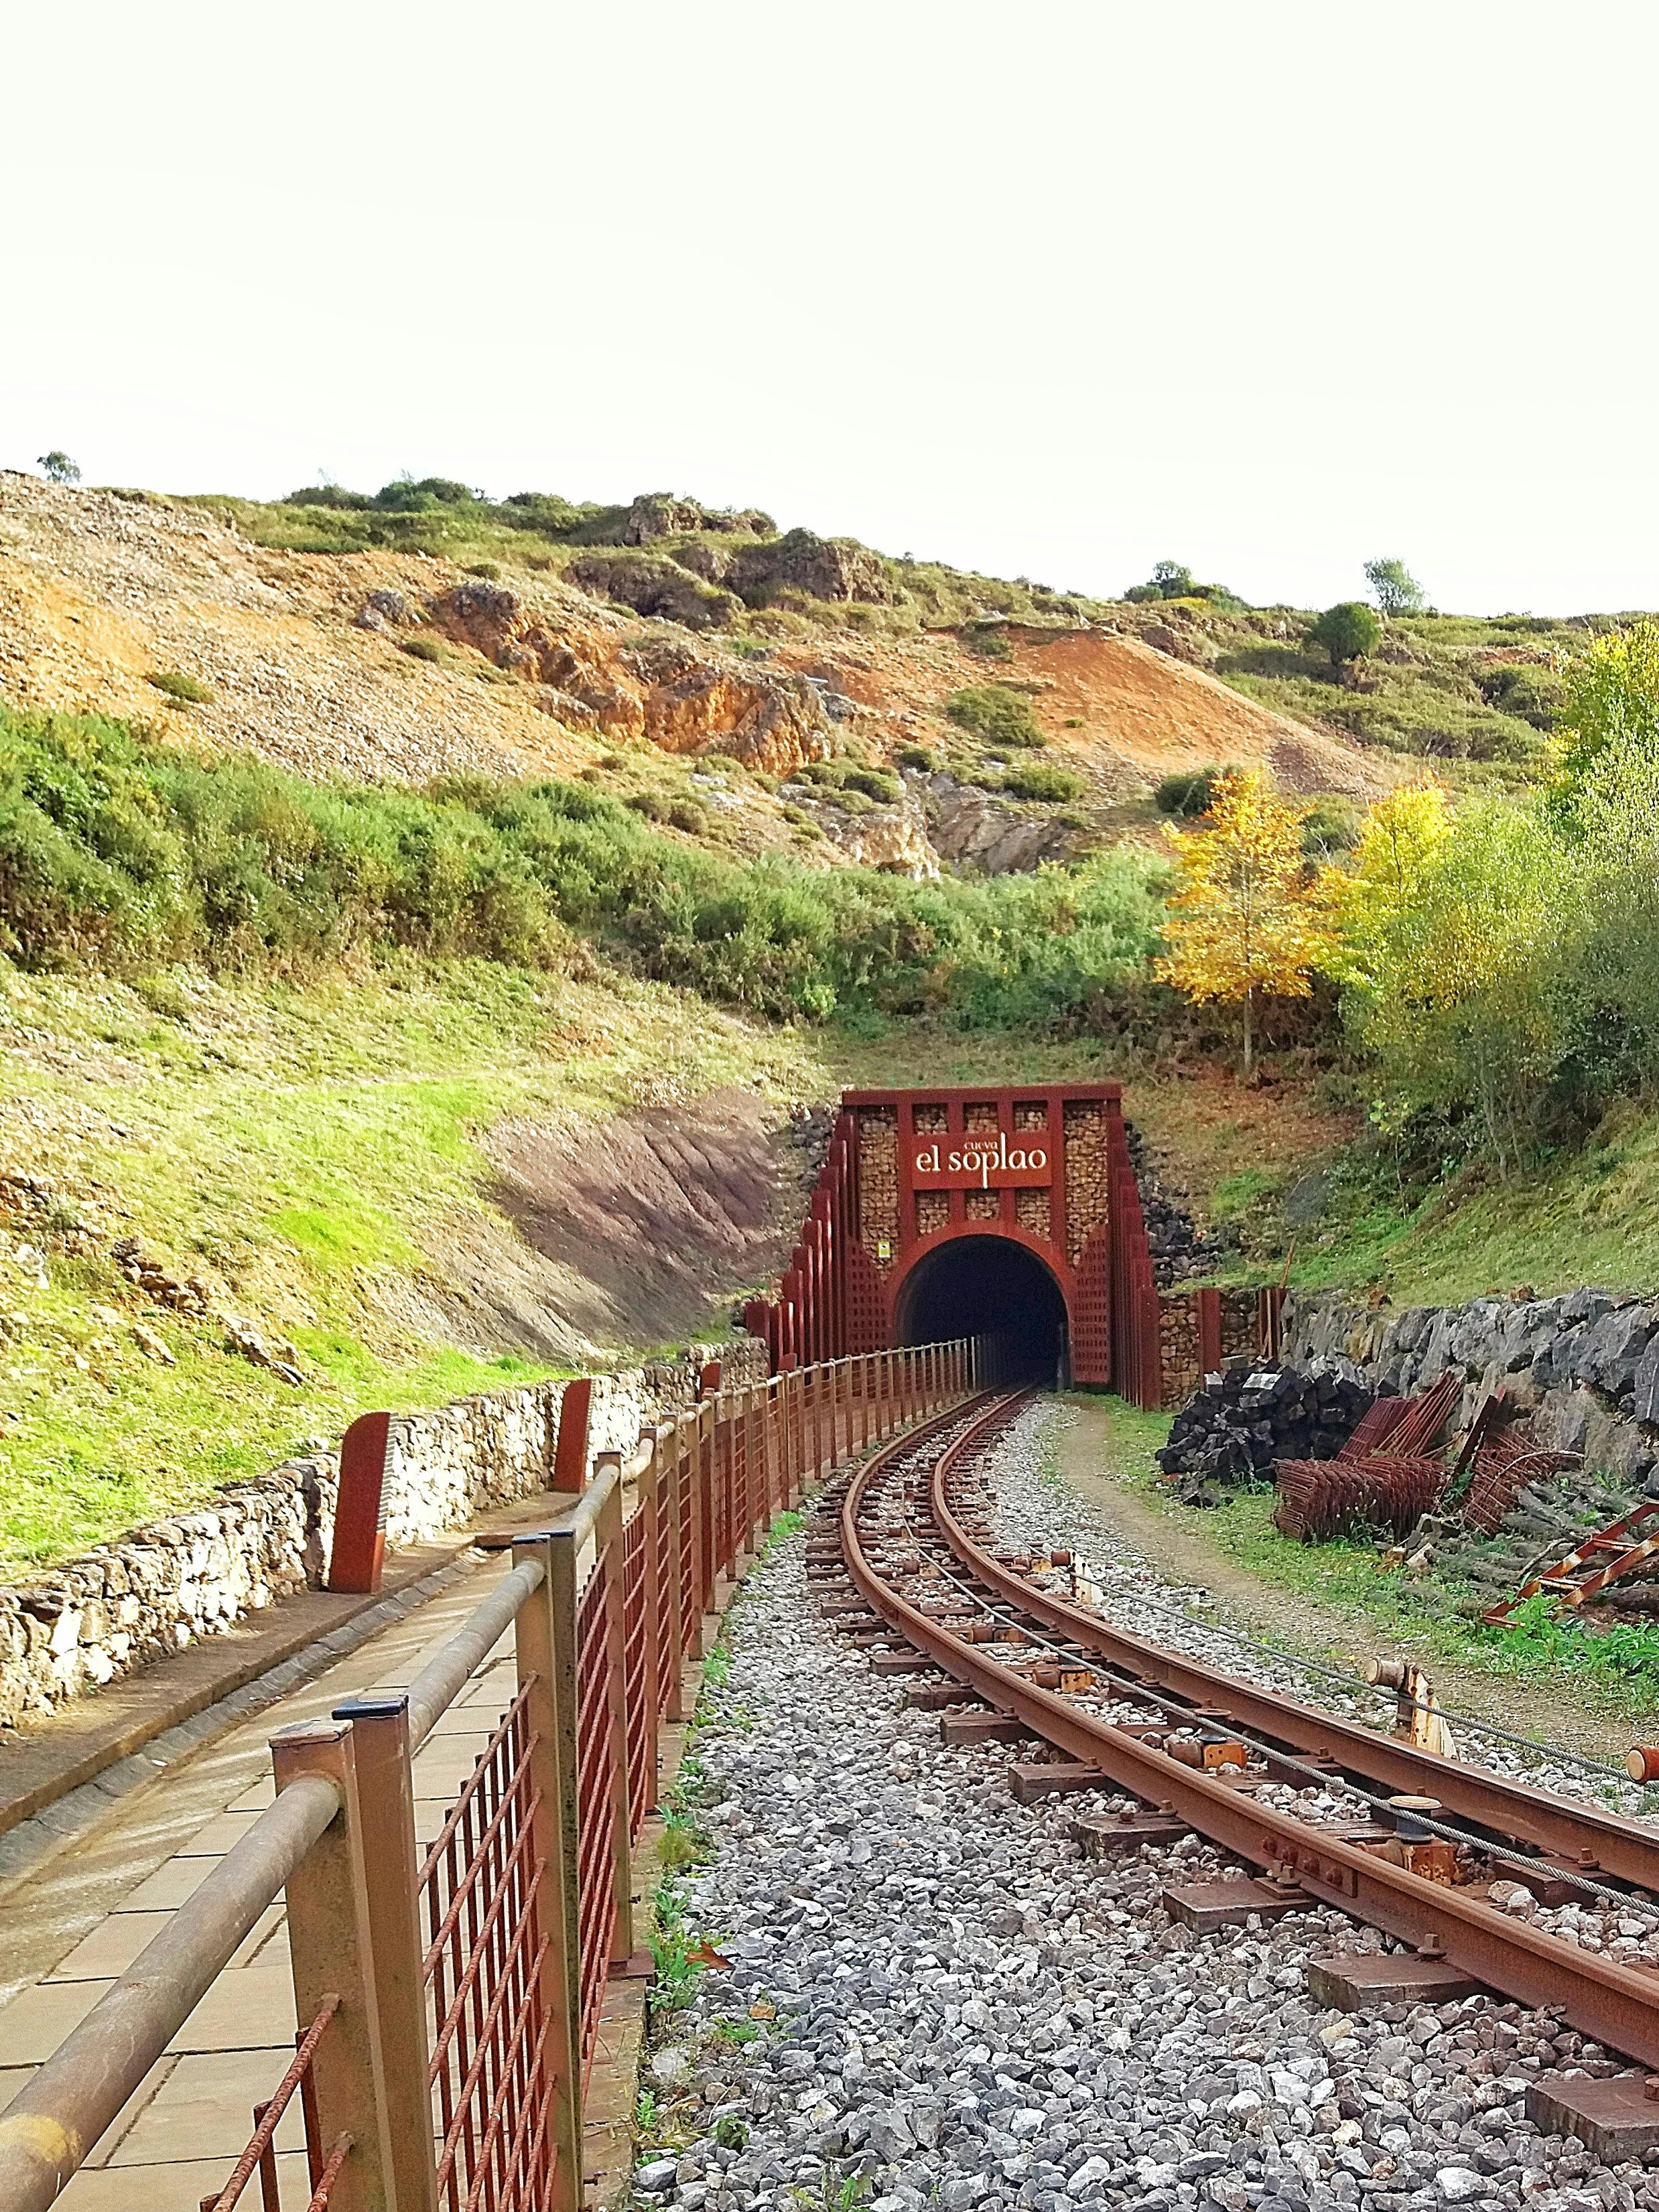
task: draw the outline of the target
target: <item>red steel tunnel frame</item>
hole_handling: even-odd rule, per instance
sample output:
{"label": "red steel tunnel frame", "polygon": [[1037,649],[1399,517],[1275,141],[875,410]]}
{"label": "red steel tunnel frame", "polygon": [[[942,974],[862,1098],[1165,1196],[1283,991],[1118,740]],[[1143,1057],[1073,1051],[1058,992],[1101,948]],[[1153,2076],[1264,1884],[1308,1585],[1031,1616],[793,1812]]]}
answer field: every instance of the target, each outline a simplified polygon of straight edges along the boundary
{"label": "red steel tunnel frame", "polygon": [[744,1311],[747,1326],[768,1342],[775,1370],[895,1344],[905,1287],[923,1260],[957,1239],[991,1237],[1026,1249],[1048,1272],[1064,1300],[1073,1380],[1084,1386],[1112,1387],[1137,1404],[1158,1407],[1163,1394],[1157,1289],[1116,1084],[996,1087],[958,1086],[846,1092],[800,1237],[775,1299],[754,1299]]}

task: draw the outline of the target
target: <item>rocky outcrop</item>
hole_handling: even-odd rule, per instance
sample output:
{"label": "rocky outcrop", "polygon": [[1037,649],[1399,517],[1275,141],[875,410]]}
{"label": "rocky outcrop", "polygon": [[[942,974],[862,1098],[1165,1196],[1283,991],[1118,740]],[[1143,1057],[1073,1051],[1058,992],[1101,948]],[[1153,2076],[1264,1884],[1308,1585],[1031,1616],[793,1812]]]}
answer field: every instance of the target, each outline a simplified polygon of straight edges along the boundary
{"label": "rocky outcrop", "polygon": [[855,863],[921,881],[937,880],[940,873],[939,856],[929,840],[926,818],[910,798],[897,805],[867,805],[854,809],[836,791],[802,785],[788,787],[788,799],[811,817],[838,850]]}
{"label": "rocky outcrop", "polygon": [[614,635],[575,626],[557,629],[501,584],[471,580],[428,602],[429,621],[455,642],[476,649],[493,664],[544,686],[540,704],[569,726],[595,730],[619,740],[646,738],[671,753],[720,750],[767,773],[785,774],[828,751],[832,730],[821,686],[793,672],[709,655],[685,637],[665,636],[641,647],[617,649]]}
{"label": "rocky outcrop", "polygon": [[668,559],[620,550],[614,554],[588,553],[573,562],[565,574],[579,588],[629,607],[640,615],[677,622],[695,631],[726,629],[742,609],[739,599]]}
{"label": "rocky outcrop", "polygon": [[787,589],[825,601],[890,604],[898,597],[884,562],[872,550],[850,539],[825,539],[805,529],[795,529],[771,542],[738,549],[726,566],[723,580],[750,606],[763,605]]}
{"label": "rocky outcrop", "polygon": [[991,875],[1029,870],[1046,860],[1060,859],[1070,848],[1071,831],[1056,820],[1018,813],[978,787],[961,783],[947,774],[905,770],[904,780],[925,814],[929,838],[939,857],[978,873]]}
{"label": "rocky outcrop", "polygon": [[637,495],[629,507],[622,532],[622,543],[640,547],[668,537],[688,533],[744,534],[769,537],[775,534],[776,526],[771,517],[759,510],[709,510],[697,501],[663,494]]}
{"label": "rocky outcrop", "polygon": [[1528,1420],[1529,1435],[1538,1446],[1582,1454],[1586,1464],[1629,1485],[1652,1488],[1659,1455],[1659,1301],[1587,1288],[1553,1298],[1486,1297],[1454,1307],[1358,1308],[1332,1292],[1294,1294],[1285,1304],[1285,1357],[1298,1363],[1347,1361],[1382,1395],[1410,1395],[1450,1370],[1465,1384],[1461,1418],[1466,1418],[1488,1391],[1498,1389]]}

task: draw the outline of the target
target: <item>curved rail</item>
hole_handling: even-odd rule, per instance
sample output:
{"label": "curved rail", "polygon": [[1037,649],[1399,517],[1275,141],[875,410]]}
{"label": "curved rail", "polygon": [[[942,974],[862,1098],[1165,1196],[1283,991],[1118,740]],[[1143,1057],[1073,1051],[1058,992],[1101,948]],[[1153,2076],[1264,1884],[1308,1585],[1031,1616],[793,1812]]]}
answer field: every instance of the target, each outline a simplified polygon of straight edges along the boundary
{"label": "curved rail", "polygon": [[[921,1565],[887,1571],[863,1522],[878,1487],[921,1441],[915,1433],[871,1461],[850,1482],[840,1511],[842,1547],[852,1583],[882,1620],[975,1693],[1127,1793],[1175,1815],[1294,1893],[1342,1910],[1528,2004],[1560,2006],[1579,2030],[1650,2065],[1659,2064],[1659,1981],[1651,1970],[1619,1965],[1498,1911],[1486,1899],[1413,1872],[1327,1828],[1265,1803],[1015,1670],[915,1603],[902,1585]],[[1547,1824],[1553,1849],[1571,1837],[1571,1863],[1624,1873],[1643,1888],[1659,1889],[1659,1843],[1630,1824],[1594,1809],[1412,1750],[1119,1632],[1026,1583],[989,1553],[963,1525],[946,1493],[953,1474],[1030,1394],[1014,1392],[985,1404],[936,1452],[927,1488],[931,1527],[972,1582],[989,1595],[1099,1656],[1120,1655],[1189,1687],[1194,1703],[1177,1703],[1182,1721],[1203,1728],[1248,1711],[1263,1733],[1296,1742],[1286,1725],[1314,1729],[1320,1753],[1388,1784],[1402,1776],[1459,1816],[1498,1827],[1513,1842],[1531,1843]],[[1469,1837],[1470,1844],[1520,1871],[1528,1860]],[[1143,1683],[1112,1683],[1117,1694],[1168,1705]]]}

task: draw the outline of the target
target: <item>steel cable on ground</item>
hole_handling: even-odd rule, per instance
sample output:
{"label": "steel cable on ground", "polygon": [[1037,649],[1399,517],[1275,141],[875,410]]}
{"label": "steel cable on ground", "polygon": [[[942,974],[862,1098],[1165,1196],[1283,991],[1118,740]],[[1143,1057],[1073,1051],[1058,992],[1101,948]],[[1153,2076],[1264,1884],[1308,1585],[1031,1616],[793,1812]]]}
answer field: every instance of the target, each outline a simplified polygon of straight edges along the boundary
{"label": "steel cable on ground", "polygon": [[[1220,1622],[1208,1620],[1191,1610],[1137,1593],[1134,1601],[1269,1657],[1339,1685],[1376,1692],[1376,1686],[1354,1674],[1272,1645]],[[1528,1738],[1495,1723],[1441,1705],[1400,1696],[1396,1702],[1484,1734],[1549,1760],[1567,1764],[1615,1780],[1627,1790],[1637,1787],[1625,1769]]]}

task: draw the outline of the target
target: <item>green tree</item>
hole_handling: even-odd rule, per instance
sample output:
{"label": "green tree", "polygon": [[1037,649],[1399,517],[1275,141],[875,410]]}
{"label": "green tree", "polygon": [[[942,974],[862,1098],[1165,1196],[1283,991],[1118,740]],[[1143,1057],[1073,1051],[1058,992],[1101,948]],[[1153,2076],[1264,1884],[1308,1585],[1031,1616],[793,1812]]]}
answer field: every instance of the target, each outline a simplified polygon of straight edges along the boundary
{"label": "green tree", "polygon": [[1309,633],[1310,641],[1325,648],[1336,668],[1364,656],[1375,648],[1382,634],[1376,612],[1363,602],[1342,602],[1326,610],[1315,622]]}
{"label": "green tree", "polygon": [[1363,569],[1377,604],[1384,617],[1420,611],[1425,602],[1424,590],[1399,558],[1379,556],[1365,562]]}
{"label": "green tree", "polygon": [[1624,844],[1630,827],[1649,815],[1659,794],[1659,623],[1644,620],[1626,629],[1606,631],[1561,665],[1565,696],[1559,711],[1553,808],[1562,826],[1582,835],[1610,836]]}
{"label": "green tree", "polygon": [[81,479],[82,472],[78,465],[68,453],[60,449],[53,449],[38,458],[37,463],[50,481],[57,484],[68,485],[78,483]]}

